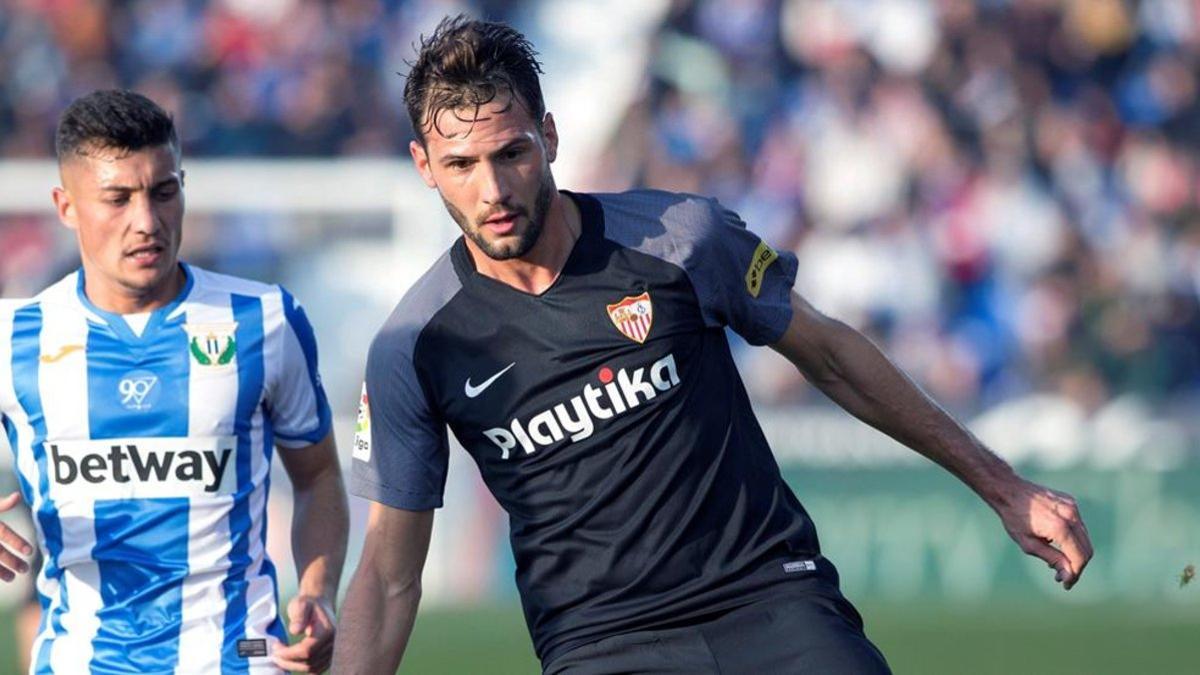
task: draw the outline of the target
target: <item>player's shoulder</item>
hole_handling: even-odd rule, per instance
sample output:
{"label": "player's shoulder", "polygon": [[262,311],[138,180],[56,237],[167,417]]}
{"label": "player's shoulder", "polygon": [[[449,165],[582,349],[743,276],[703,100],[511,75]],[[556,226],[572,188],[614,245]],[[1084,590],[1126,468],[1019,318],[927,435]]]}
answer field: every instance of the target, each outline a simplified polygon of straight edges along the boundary
{"label": "player's shoulder", "polygon": [[658,190],[641,189],[623,192],[592,195],[603,209],[605,238],[627,247],[677,263],[682,263],[700,250],[720,244],[720,238],[729,226],[745,228],[744,223],[731,211],[722,206],[716,199],[699,195]]}
{"label": "player's shoulder", "polygon": [[604,210],[606,229],[633,230],[655,227],[687,230],[707,227],[722,222],[726,211],[715,198],[693,194],[652,189],[637,189],[618,193],[597,193],[592,195],[600,204]]}
{"label": "player's shoulder", "polygon": [[25,298],[21,299],[7,298],[0,298],[0,335],[8,331],[1,330],[7,326],[12,324],[19,310],[36,303],[35,299]]}
{"label": "player's shoulder", "polygon": [[24,308],[37,305],[40,301],[36,298],[0,298],[0,322],[11,321],[18,312]]}
{"label": "player's shoulder", "polygon": [[187,272],[192,278],[193,287],[191,293],[192,297],[214,294],[221,295],[234,295],[257,298],[280,297],[285,291],[278,285],[216,272],[193,265],[187,263],[186,268]]}
{"label": "player's shoulder", "polygon": [[454,268],[451,250],[446,250],[412,285],[401,298],[373,339],[369,357],[369,363],[397,357],[411,358],[417,339],[435,317],[462,289],[462,283]]}
{"label": "player's shoulder", "polygon": [[187,302],[193,305],[215,304],[219,306],[232,305],[236,298],[247,298],[260,303],[263,318],[261,330],[270,335],[280,335],[288,325],[297,330],[298,324],[307,324],[307,320],[298,302],[284,286],[211,271],[188,264],[187,271],[192,277],[192,289],[188,295]]}
{"label": "player's shoulder", "polygon": [[80,301],[79,290],[80,279],[78,271],[73,271],[30,298],[16,298],[0,299],[0,323],[11,322],[22,311],[36,310],[42,313],[48,311],[68,311],[72,312],[87,311]]}

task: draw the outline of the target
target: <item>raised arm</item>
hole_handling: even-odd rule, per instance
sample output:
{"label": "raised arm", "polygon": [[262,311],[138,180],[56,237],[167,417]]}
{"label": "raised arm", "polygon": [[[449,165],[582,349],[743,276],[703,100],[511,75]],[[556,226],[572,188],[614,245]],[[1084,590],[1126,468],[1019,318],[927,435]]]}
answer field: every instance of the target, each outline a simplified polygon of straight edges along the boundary
{"label": "raised arm", "polygon": [[332,432],[314,445],[296,449],[279,448],[279,455],[293,485],[294,497],[291,539],[299,583],[298,593],[287,605],[288,631],[300,638],[296,643],[276,650],[273,656],[277,665],[290,671],[307,672],[322,672],[328,669],[332,658],[336,625],[335,611],[338,586],[343,568],[347,544],[348,518],[347,499]]}
{"label": "raised arm", "polygon": [[823,315],[794,292],[790,295],[793,315],[783,337],[771,346],[798,367],[818,388],[851,414],[944,467],[971,488],[997,513],[1010,536],[1028,554],[1041,558],[1056,570],[1056,578],[1068,590],[1077,582],[1093,553],[1089,536],[1072,496],[1026,481],[934,402],[903,373],[865,336],[842,322]]}
{"label": "raised arm", "polygon": [[434,511],[408,511],[373,502],[369,514],[363,555],[349,587],[340,620],[332,671],[341,675],[396,673],[406,647],[414,622],[421,593],[421,575],[428,551]]}

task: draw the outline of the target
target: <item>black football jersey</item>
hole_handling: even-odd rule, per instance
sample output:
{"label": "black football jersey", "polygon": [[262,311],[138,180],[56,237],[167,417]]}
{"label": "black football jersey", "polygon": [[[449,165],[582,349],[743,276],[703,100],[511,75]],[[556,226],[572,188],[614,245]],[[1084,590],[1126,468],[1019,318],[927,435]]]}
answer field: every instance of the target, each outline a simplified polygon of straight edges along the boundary
{"label": "black football jersey", "polygon": [[775,252],[714,200],[650,190],[618,194],[567,194],[581,208],[582,230],[557,281],[540,295],[528,294],[478,273],[461,238],[406,294],[371,345],[354,454],[351,488],[359,495],[397,508],[423,510],[441,506],[447,466],[447,427],[477,462],[484,481],[509,516],[517,582],[536,652],[544,663],[573,647],[619,633],[682,624],[786,590],[837,580],[831,565],[821,557],[813,524],[784,480],[754,415],[724,333],[727,326],[755,345],[779,340],[792,317],[790,294],[797,268],[794,255]]}

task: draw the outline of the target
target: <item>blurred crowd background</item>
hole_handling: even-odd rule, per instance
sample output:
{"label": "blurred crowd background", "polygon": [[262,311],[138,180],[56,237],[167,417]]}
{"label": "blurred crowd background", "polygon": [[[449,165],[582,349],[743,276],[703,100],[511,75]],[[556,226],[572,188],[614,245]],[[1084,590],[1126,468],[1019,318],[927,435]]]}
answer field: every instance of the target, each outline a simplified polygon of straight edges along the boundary
{"label": "blurred crowd background", "polygon": [[[1055,392],[1091,411],[1131,391],[1162,406],[1187,405],[1200,384],[1200,164],[1200,97],[1200,4],[1192,0],[990,0],[674,0],[646,38],[650,46],[642,82],[606,146],[578,188],[617,189],[638,185],[716,195],[776,246],[797,251],[802,261],[800,287],[818,307],[867,331],[947,406],[970,413],[1033,391]],[[2,0],[0,4],[0,157],[49,158],[56,116],[72,97],[98,87],[118,85],[142,90],[176,113],[187,157],[404,157],[411,133],[402,105],[403,72],[415,40],[445,14],[461,11],[507,20],[534,34],[555,32],[532,2],[450,2],[442,0],[144,0],[127,2]],[[47,232],[40,219],[9,216],[0,225],[0,284],[28,294],[73,263],[59,233]],[[192,254],[238,272],[279,273],[278,248],[253,217],[213,223],[256,245],[235,252],[196,249]],[[803,382],[785,369],[753,366],[753,387],[760,400],[779,403],[809,400]]]}
{"label": "blurred crowd background", "polygon": [[[710,0],[675,3],[655,39],[646,93],[630,110],[605,164],[606,179],[718,195],[774,244],[797,251],[801,259],[801,287],[817,306],[868,330],[943,402],[959,409],[975,410],[1036,390],[1060,393],[1093,412],[1115,396],[1135,392],[1160,404],[1197,391],[1200,380],[1200,153],[1200,4],[1191,0],[1026,0],[1002,1]],[[784,369],[779,372],[769,396],[794,397],[797,383]]]}

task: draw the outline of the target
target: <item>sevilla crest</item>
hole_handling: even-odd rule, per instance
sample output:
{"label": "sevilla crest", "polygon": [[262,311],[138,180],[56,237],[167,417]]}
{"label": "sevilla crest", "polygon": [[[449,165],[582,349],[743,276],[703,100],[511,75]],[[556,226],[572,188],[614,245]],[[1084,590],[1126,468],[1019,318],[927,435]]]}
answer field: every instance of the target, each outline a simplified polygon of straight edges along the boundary
{"label": "sevilla crest", "polygon": [[639,343],[644,343],[651,329],[653,317],[653,310],[651,301],[648,291],[636,296],[626,297],[618,303],[607,305],[608,314],[617,329],[625,336]]}

